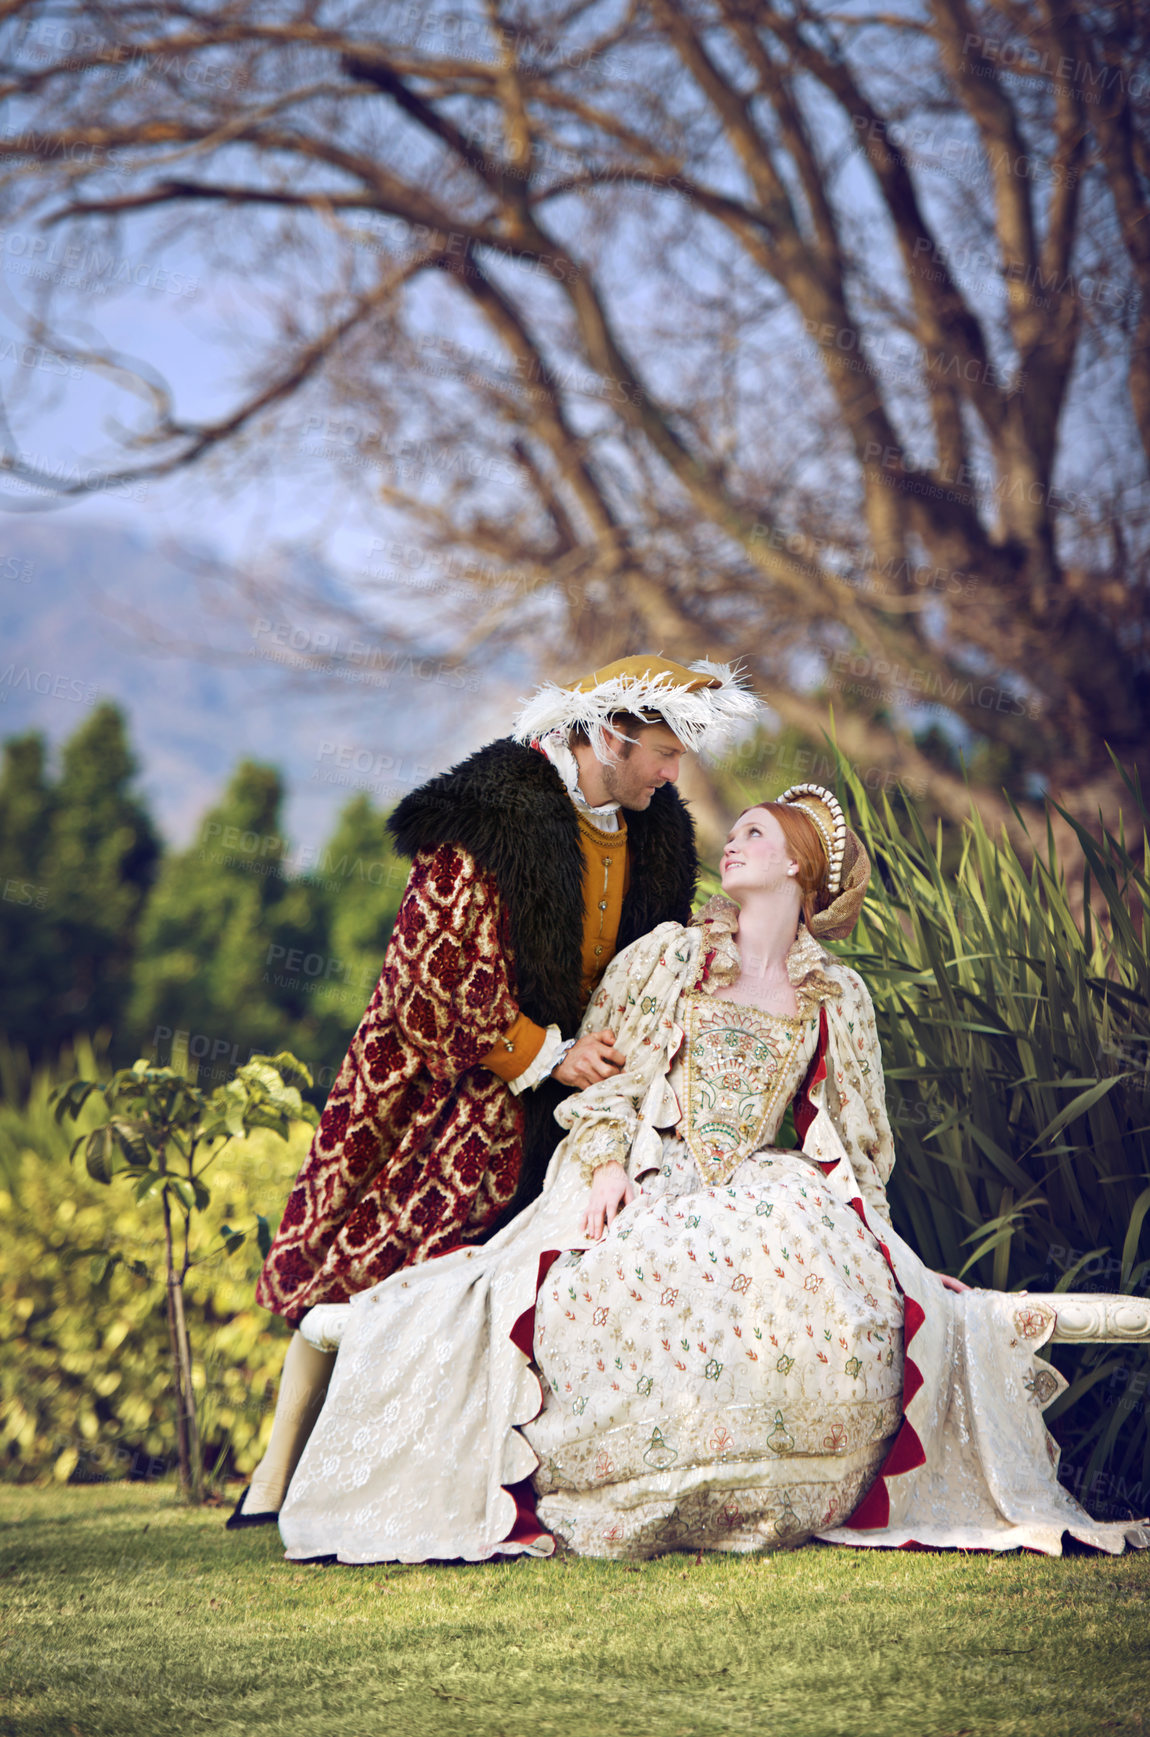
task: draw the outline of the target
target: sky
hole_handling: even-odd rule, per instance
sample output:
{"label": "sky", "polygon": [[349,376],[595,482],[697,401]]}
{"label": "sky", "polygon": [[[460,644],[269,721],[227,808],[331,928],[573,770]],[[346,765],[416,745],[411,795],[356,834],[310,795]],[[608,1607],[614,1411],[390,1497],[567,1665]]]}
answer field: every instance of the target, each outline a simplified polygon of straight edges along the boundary
{"label": "sky", "polygon": [[[245,753],[280,766],[289,787],[285,827],[303,857],[328,837],[338,808],[360,789],[385,807],[412,785],[503,730],[535,673],[522,657],[510,657],[480,686],[471,666],[457,687],[432,663],[428,679],[375,676],[364,687],[346,664],[346,649],[361,643],[339,615],[348,600],[382,621],[388,612],[380,549],[388,546],[387,514],[345,484],[339,465],[294,454],[288,468],[275,462],[282,436],[185,471],[68,500],[7,480],[0,487],[0,587],[0,620],[8,624],[0,660],[0,735],[39,728],[57,745],[80,719],[70,696],[82,692],[85,706],[110,696],[124,706],[143,767],[142,788],[167,838],[186,845],[236,760]],[[244,355],[235,335],[254,313],[237,305],[237,288],[189,247],[150,243],[69,253],[59,241],[33,252],[33,229],[0,230],[0,391],[21,452],[51,475],[86,474],[110,449],[109,432],[140,417],[139,400],[122,386],[46,344],[28,344],[25,329],[42,270],[111,284],[126,262],[135,284],[79,298],[84,318],[62,324],[61,337],[150,369],[159,357],[176,406],[186,417],[212,417],[231,405]],[[314,600],[277,608],[228,593],[228,568],[257,565],[282,550],[288,572]],[[450,639],[451,597],[421,598],[417,576],[395,601],[432,648]],[[293,646],[311,654],[324,633],[336,652],[332,676],[290,669]],[[206,584],[180,581],[172,548],[198,555],[211,574]],[[290,409],[283,417],[297,449],[308,417]]]}

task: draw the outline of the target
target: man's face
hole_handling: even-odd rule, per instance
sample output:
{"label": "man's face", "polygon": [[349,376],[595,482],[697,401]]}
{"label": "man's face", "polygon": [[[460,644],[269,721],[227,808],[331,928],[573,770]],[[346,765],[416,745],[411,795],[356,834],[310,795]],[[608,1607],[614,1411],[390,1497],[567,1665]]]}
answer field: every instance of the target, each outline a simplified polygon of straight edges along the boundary
{"label": "man's face", "polygon": [[612,758],[601,766],[602,779],[611,799],[627,810],[645,810],[659,786],[676,781],[685,747],[665,724],[658,723],[644,727],[636,733],[634,741],[611,739]]}

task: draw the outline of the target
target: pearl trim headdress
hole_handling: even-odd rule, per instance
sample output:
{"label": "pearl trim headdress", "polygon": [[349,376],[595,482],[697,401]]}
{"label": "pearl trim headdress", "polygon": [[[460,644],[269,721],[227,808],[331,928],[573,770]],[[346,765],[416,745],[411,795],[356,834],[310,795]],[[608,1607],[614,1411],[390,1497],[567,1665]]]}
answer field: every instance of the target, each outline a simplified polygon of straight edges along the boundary
{"label": "pearl trim headdress", "polygon": [[832,896],[841,892],[843,863],[847,832],[846,820],[841,807],[834,795],[823,787],[809,783],[791,785],[777,800],[781,803],[795,806],[805,813],[815,826],[822,841],[828,862],[827,890]]}

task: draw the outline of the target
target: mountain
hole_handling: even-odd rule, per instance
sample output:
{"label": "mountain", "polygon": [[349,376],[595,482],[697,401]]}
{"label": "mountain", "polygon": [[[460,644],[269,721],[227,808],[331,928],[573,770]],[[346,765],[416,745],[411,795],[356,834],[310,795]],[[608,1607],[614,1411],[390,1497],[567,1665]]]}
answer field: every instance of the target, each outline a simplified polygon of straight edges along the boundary
{"label": "mountain", "polygon": [[168,841],[182,846],[241,756],[278,766],[287,784],[286,829],[295,850],[315,850],[329,835],[336,811],[361,788],[381,807],[507,728],[518,698],[535,680],[524,659],[513,652],[455,671],[437,656],[410,655],[352,622],[344,582],[309,553],[281,564],[280,583],[256,592],[204,550],[151,539],[141,531],[72,516],[48,519],[10,518],[0,526],[0,736],[40,729],[54,744],[69,735],[94,701],[110,697],[123,706],[141,765],[141,786]]}

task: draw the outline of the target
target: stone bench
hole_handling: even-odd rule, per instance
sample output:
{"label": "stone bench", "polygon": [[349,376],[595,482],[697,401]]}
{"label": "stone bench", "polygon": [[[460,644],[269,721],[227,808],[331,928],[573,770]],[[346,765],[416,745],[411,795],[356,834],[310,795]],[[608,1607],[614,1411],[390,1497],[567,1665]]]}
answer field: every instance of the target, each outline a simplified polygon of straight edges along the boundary
{"label": "stone bench", "polygon": [[[1100,1293],[1046,1293],[1018,1292],[1013,1322],[1020,1337],[1046,1343],[1150,1344],[1150,1298]],[[300,1326],[304,1337],[319,1350],[337,1352],[350,1317],[351,1304],[330,1304],[313,1307]],[[1134,1549],[1150,1549],[1150,1525],[1134,1523],[1125,1532],[1126,1543]],[[1048,1377],[1052,1396],[1060,1384],[1052,1370]],[[1051,1315],[1055,1318],[1053,1330],[1048,1332]]]}
{"label": "stone bench", "polygon": [[[1042,1327],[1051,1313],[1055,1316],[1055,1326],[1048,1343],[1141,1343],[1150,1345],[1150,1299],[1118,1294],[1090,1293],[1046,1293],[1018,1292],[1017,1297],[1026,1300],[1022,1310],[1042,1311]],[[301,1327],[304,1337],[318,1349],[331,1352],[338,1349],[350,1314],[351,1304],[317,1305],[308,1313]]]}

